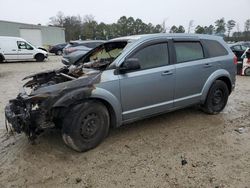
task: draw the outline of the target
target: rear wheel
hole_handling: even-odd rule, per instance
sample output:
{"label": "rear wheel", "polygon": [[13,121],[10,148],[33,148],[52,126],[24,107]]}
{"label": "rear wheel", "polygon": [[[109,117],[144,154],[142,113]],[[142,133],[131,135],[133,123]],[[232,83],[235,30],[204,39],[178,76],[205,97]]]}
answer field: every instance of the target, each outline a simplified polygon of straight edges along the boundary
{"label": "rear wheel", "polygon": [[94,148],[102,142],[102,140],[108,135],[110,121],[109,120],[109,114],[105,106],[98,102],[93,101],[89,101],[75,106],[70,111],[70,112],[64,120],[63,125],[62,132],[62,136],[65,143],[67,145],[73,149],[80,152],[86,151]]}
{"label": "rear wheel", "polygon": [[217,114],[222,111],[225,107],[227,103],[229,94],[229,91],[227,86],[226,83],[220,80],[216,80],[212,85],[208,93],[207,98],[204,105],[202,107],[203,111],[209,114]]}
{"label": "rear wheel", "polygon": [[60,50],[59,49],[56,53],[56,55],[62,55],[62,51]]}
{"label": "rear wheel", "polygon": [[3,61],[3,57],[1,55],[0,57],[0,63],[4,62]]}
{"label": "rear wheel", "polygon": [[46,57],[42,54],[37,54],[35,57],[36,61],[39,62],[43,62],[45,58]]}
{"label": "rear wheel", "polygon": [[250,67],[248,68],[246,68],[244,72],[244,75],[249,76],[250,76]]}

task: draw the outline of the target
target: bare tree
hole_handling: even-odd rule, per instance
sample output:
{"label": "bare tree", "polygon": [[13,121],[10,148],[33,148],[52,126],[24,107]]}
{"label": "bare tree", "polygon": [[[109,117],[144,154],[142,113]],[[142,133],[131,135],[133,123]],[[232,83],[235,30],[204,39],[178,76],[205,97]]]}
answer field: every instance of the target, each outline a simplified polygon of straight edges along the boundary
{"label": "bare tree", "polygon": [[245,26],[245,30],[246,32],[250,31],[250,19],[248,19],[247,21],[246,19]]}
{"label": "bare tree", "polygon": [[188,29],[188,33],[190,33],[192,28],[194,27],[194,20],[190,20],[189,22]]}
{"label": "bare tree", "polygon": [[51,24],[55,26],[58,26],[63,27],[64,23],[65,17],[63,13],[64,12],[59,11],[56,16],[48,18],[50,19],[49,25],[50,24]]}

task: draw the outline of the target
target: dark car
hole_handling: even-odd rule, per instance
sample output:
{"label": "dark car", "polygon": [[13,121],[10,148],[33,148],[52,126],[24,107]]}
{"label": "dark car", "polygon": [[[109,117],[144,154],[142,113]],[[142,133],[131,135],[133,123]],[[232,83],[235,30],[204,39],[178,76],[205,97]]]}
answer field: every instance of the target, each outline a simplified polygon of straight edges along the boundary
{"label": "dark car", "polygon": [[91,40],[83,41],[80,40],[76,41],[71,41],[63,50],[63,54],[62,63],[68,65],[73,64],[78,60],[85,54],[91,50],[91,49],[95,48],[100,45],[104,43],[106,41],[100,40]]}
{"label": "dark car", "polygon": [[230,47],[232,51],[233,51],[237,58],[237,60],[242,62],[243,61],[242,56],[246,50],[247,48],[247,47],[239,43],[234,43],[236,44],[231,44]]}
{"label": "dark car", "polygon": [[250,41],[245,41],[247,42],[240,42],[236,43],[244,46],[250,48]]}
{"label": "dark car", "polygon": [[64,44],[59,44],[52,46],[49,50],[50,53],[54,53],[56,55],[62,55],[63,50],[67,44],[68,43],[62,43]]}

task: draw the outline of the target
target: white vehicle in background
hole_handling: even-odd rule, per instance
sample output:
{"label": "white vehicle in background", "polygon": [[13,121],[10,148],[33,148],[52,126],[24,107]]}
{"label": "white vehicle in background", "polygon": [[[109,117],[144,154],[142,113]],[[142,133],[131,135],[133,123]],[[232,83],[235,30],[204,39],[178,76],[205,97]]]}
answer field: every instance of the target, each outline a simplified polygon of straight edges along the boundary
{"label": "white vehicle in background", "polygon": [[48,53],[46,51],[39,49],[35,47],[24,39],[18,37],[14,37],[0,36],[0,62],[14,60],[37,60],[35,61],[40,62],[44,61],[44,59],[48,57]]}
{"label": "white vehicle in background", "polygon": [[243,60],[242,73],[242,75],[249,76],[250,76],[250,48],[248,48],[244,53],[242,56]]}

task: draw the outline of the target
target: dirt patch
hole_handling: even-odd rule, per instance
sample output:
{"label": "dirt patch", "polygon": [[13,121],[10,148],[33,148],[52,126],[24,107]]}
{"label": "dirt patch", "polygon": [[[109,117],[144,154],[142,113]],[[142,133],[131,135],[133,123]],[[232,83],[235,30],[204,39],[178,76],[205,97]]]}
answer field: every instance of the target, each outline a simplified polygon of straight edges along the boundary
{"label": "dirt patch", "polygon": [[[77,153],[65,146],[62,140],[60,131],[52,130],[48,131],[40,137],[35,145],[30,145],[24,135],[9,136],[4,129],[3,108],[9,99],[15,97],[22,83],[20,79],[28,74],[61,66],[57,57],[52,57],[49,61],[43,64],[31,63],[13,63],[0,65],[0,74],[4,72],[10,72],[0,79],[1,90],[0,95],[0,141],[0,187],[37,187],[49,187],[53,186],[64,187],[248,187],[250,183],[250,92],[250,77],[237,77],[237,84],[236,89],[230,97],[227,107],[221,114],[214,116],[207,115],[194,108],[181,110],[131,124],[111,131],[107,139],[95,149],[85,153]],[[242,133],[236,132],[240,128],[245,128]]]}

